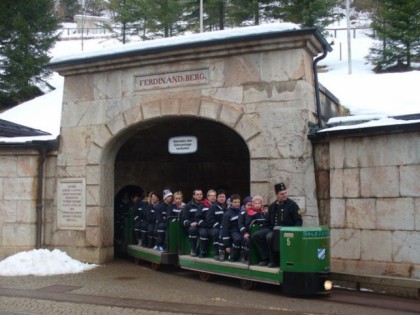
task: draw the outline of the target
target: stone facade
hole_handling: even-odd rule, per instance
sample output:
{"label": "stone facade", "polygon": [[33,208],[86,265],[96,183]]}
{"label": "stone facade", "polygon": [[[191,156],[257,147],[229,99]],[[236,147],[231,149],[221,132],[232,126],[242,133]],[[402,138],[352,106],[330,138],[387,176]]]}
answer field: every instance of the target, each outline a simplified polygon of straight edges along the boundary
{"label": "stone facade", "polygon": [[[375,135],[367,133],[362,136],[358,135],[328,138],[327,142],[316,144],[318,163],[316,173],[325,179],[318,184],[325,189],[319,189],[319,196],[326,192],[330,196],[324,199],[321,211],[331,227],[331,249],[333,261],[333,271],[338,272],[345,272],[366,275],[374,275],[395,276],[420,279],[420,215],[420,136],[420,132],[394,133]],[[329,177],[321,175],[329,173]]]}
{"label": "stone facade", "polygon": [[[218,43],[184,49],[160,50],[152,54],[141,52],[107,60],[71,62],[70,66],[64,62],[53,65],[53,69],[65,76],[65,88],[62,113],[60,150],[57,159],[57,180],[69,178],[84,178],[86,182],[86,230],[58,229],[55,208],[48,209],[47,216],[54,219],[45,225],[45,244],[52,247],[59,247],[67,251],[74,257],[85,261],[102,262],[113,258],[113,198],[116,192],[114,185],[114,161],[121,144],[131,136],[136,127],[144,123],[166,121],[180,117],[193,117],[212,121],[230,128],[240,136],[248,147],[250,158],[250,191],[252,195],[261,194],[268,203],[274,199],[273,184],[283,179],[289,186],[289,195],[297,197],[305,211],[305,225],[318,225],[318,211],[315,190],[315,182],[311,144],[307,138],[309,122],[316,123],[316,111],[312,67],[313,57],[323,51],[322,45],[313,34],[300,34],[284,37],[280,34],[271,38],[243,39],[239,41]],[[139,89],[139,80],[150,80],[160,75],[173,74],[180,76],[198,71],[208,73],[208,77],[201,84],[177,85],[162,88]]]}

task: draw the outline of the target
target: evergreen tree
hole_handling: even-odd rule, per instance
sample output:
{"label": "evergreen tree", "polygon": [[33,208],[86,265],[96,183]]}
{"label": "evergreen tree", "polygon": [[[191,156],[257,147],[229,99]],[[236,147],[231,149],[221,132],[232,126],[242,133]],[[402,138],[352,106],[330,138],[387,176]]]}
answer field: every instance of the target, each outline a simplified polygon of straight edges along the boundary
{"label": "evergreen tree", "polygon": [[84,10],[85,14],[93,16],[101,16],[106,9],[106,7],[103,2],[102,0],[84,0]]}
{"label": "evergreen tree", "polygon": [[218,30],[223,30],[226,25],[226,0],[206,0],[204,7],[206,15],[204,20],[204,24],[207,25],[207,31]]}
{"label": "evergreen tree", "polygon": [[110,1],[103,0],[105,5],[113,17],[114,24],[106,26],[115,36],[125,44],[128,42],[130,36],[138,35],[144,40],[151,38],[162,37],[169,37],[181,33],[184,27],[183,14],[185,3],[179,0],[156,0],[152,2],[148,0],[108,0]]}
{"label": "evergreen tree", "polygon": [[74,22],[74,16],[80,13],[81,9],[81,7],[77,0],[60,0],[59,3],[59,12],[65,21],[69,21]]}
{"label": "evergreen tree", "polygon": [[377,6],[374,12],[372,26],[374,33],[373,37],[379,41],[371,48],[367,58],[375,67],[375,71],[379,72],[384,71],[402,71],[411,69],[413,58],[419,58],[420,54],[420,2],[417,0],[382,0],[376,2]]}
{"label": "evergreen tree", "polygon": [[183,22],[185,5],[184,1],[176,0],[154,0],[151,6],[149,6],[147,24],[148,31],[152,33],[154,37],[169,37],[177,35],[181,33],[185,30],[185,26]]}
{"label": "evergreen tree", "polygon": [[130,36],[138,35],[144,38],[141,34],[146,34],[146,18],[148,15],[148,9],[150,5],[147,0],[103,0],[102,4],[110,13],[113,19],[113,24],[106,24],[105,28],[112,32],[114,36],[124,44],[128,42]]}
{"label": "evergreen tree", "polygon": [[[227,0],[203,0],[203,25],[204,31],[221,30],[225,28],[226,22],[226,4]],[[200,32],[200,0],[178,0],[179,2],[184,3],[183,19],[186,23],[186,30],[190,30],[194,32]]]}
{"label": "evergreen tree", "polygon": [[[185,7],[184,6],[183,20],[185,24],[185,29],[189,31],[195,32],[199,32],[200,30],[200,0],[178,0],[182,3],[184,3]],[[207,0],[203,0],[204,3]]]}
{"label": "evergreen tree", "polygon": [[35,1],[19,0],[2,0],[0,3],[0,57],[2,61],[0,65],[0,107],[10,107],[31,98],[35,95],[41,93],[36,85],[45,83],[45,78],[50,74],[50,70],[44,66],[49,62],[50,58],[48,52],[58,38],[56,31],[59,25],[59,21],[54,12],[54,4],[52,0],[39,0]]}
{"label": "evergreen tree", "polygon": [[284,21],[291,22],[298,24],[302,27],[315,27],[323,31],[325,27],[333,22],[337,17],[334,10],[343,0],[281,0],[278,7],[273,7],[272,16],[274,18],[279,18]]}
{"label": "evergreen tree", "polygon": [[274,7],[276,7],[278,1],[268,0],[231,0],[232,7],[231,5],[229,12],[229,17],[233,22],[234,25],[260,25],[261,20],[265,19],[270,16],[272,11]]}

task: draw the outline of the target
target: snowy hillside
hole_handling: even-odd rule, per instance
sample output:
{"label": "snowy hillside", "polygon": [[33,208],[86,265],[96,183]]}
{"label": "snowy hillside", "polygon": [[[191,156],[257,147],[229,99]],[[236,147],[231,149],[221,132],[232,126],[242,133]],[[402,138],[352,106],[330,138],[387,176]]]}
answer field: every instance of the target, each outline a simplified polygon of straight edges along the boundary
{"label": "snowy hillside", "polygon": [[[390,116],[420,113],[420,94],[418,90],[418,82],[420,82],[420,71],[415,71],[403,73],[377,74],[371,71],[372,66],[366,63],[365,58],[372,44],[372,39],[367,36],[369,29],[358,29],[353,39],[353,31],[351,41],[352,74],[348,74],[347,43],[347,31],[338,29],[336,38],[331,36],[327,38],[328,42],[333,42],[333,51],[318,64],[328,70],[319,74],[320,82],[336,96],[344,106],[350,110],[351,115],[363,115]],[[27,102],[0,114],[1,119],[49,132],[53,136],[46,136],[36,137],[36,140],[53,139],[58,135],[61,116],[61,107],[63,88],[63,78],[56,74],[50,78],[50,84],[56,87],[55,91]],[[82,38],[71,39],[71,36],[65,36],[66,40],[59,41],[51,51],[51,56],[58,58],[66,55],[70,55],[115,49],[122,44],[115,39],[93,38]],[[362,28],[369,24],[365,16],[352,24]],[[0,137],[0,141],[14,142],[28,141],[32,138],[21,138],[8,139]],[[342,21],[329,27],[339,29],[345,27],[345,23]],[[333,36],[335,32],[330,32]]]}

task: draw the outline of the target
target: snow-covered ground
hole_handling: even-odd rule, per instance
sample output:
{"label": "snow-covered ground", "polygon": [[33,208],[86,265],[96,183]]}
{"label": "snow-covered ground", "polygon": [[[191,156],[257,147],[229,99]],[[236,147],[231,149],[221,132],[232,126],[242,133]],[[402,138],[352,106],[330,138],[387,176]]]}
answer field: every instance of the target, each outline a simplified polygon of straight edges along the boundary
{"label": "snow-covered ground", "polygon": [[340,100],[341,104],[348,108],[352,115],[362,115],[366,114],[397,115],[420,113],[420,93],[417,91],[420,80],[420,71],[414,71],[402,73],[396,73],[376,74],[370,70],[374,67],[366,62],[365,57],[369,54],[369,49],[372,45],[372,39],[366,35],[372,32],[368,29],[356,30],[356,38],[353,38],[353,32],[351,32],[351,74],[349,74],[348,57],[347,32],[344,30],[337,31],[337,38],[329,37],[327,41],[334,41],[333,50],[320,64],[326,66],[328,71],[319,75],[320,82],[336,96]]}

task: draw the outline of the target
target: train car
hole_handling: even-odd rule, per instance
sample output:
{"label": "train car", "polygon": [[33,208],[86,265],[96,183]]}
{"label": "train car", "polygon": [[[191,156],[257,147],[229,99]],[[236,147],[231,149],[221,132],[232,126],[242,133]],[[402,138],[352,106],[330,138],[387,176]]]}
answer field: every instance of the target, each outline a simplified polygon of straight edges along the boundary
{"label": "train car", "polygon": [[[259,258],[255,246],[251,243],[249,263],[245,264],[241,262],[218,261],[214,260],[211,250],[206,258],[190,257],[190,247],[187,233],[178,220],[170,220],[168,227],[168,246],[167,251],[162,253],[135,245],[128,245],[127,252],[129,256],[151,262],[154,269],[158,269],[161,264],[176,265],[184,269],[198,271],[202,281],[209,281],[213,275],[220,275],[239,279],[241,286],[245,289],[252,289],[259,282],[282,286],[283,293],[293,295],[304,295],[327,294],[331,292],[332,284],[329,278],[330,266],[330,236],[328,227],[278,227],[274,228],[275,245],[280,248],[275,252],[279,255],[279,267],[273,268],[258,266]],[[251,227],[251,233],[255,232],[260,227],[256,224]]]}
{"label": "train car", "polygon": [[181,228],[178,218],[169,218],[168,222],[167,231],[167,247],[165,252],[160,252],[155,250],[151,248],[145,248],[141,246],[135,245],[127,245],[127,255],[132,257],[136,260],[142,260],[150,262],[152,269],[157,270],[159,269],[161,265],[172,265],[177,266],[178,264],[179,249]]}

